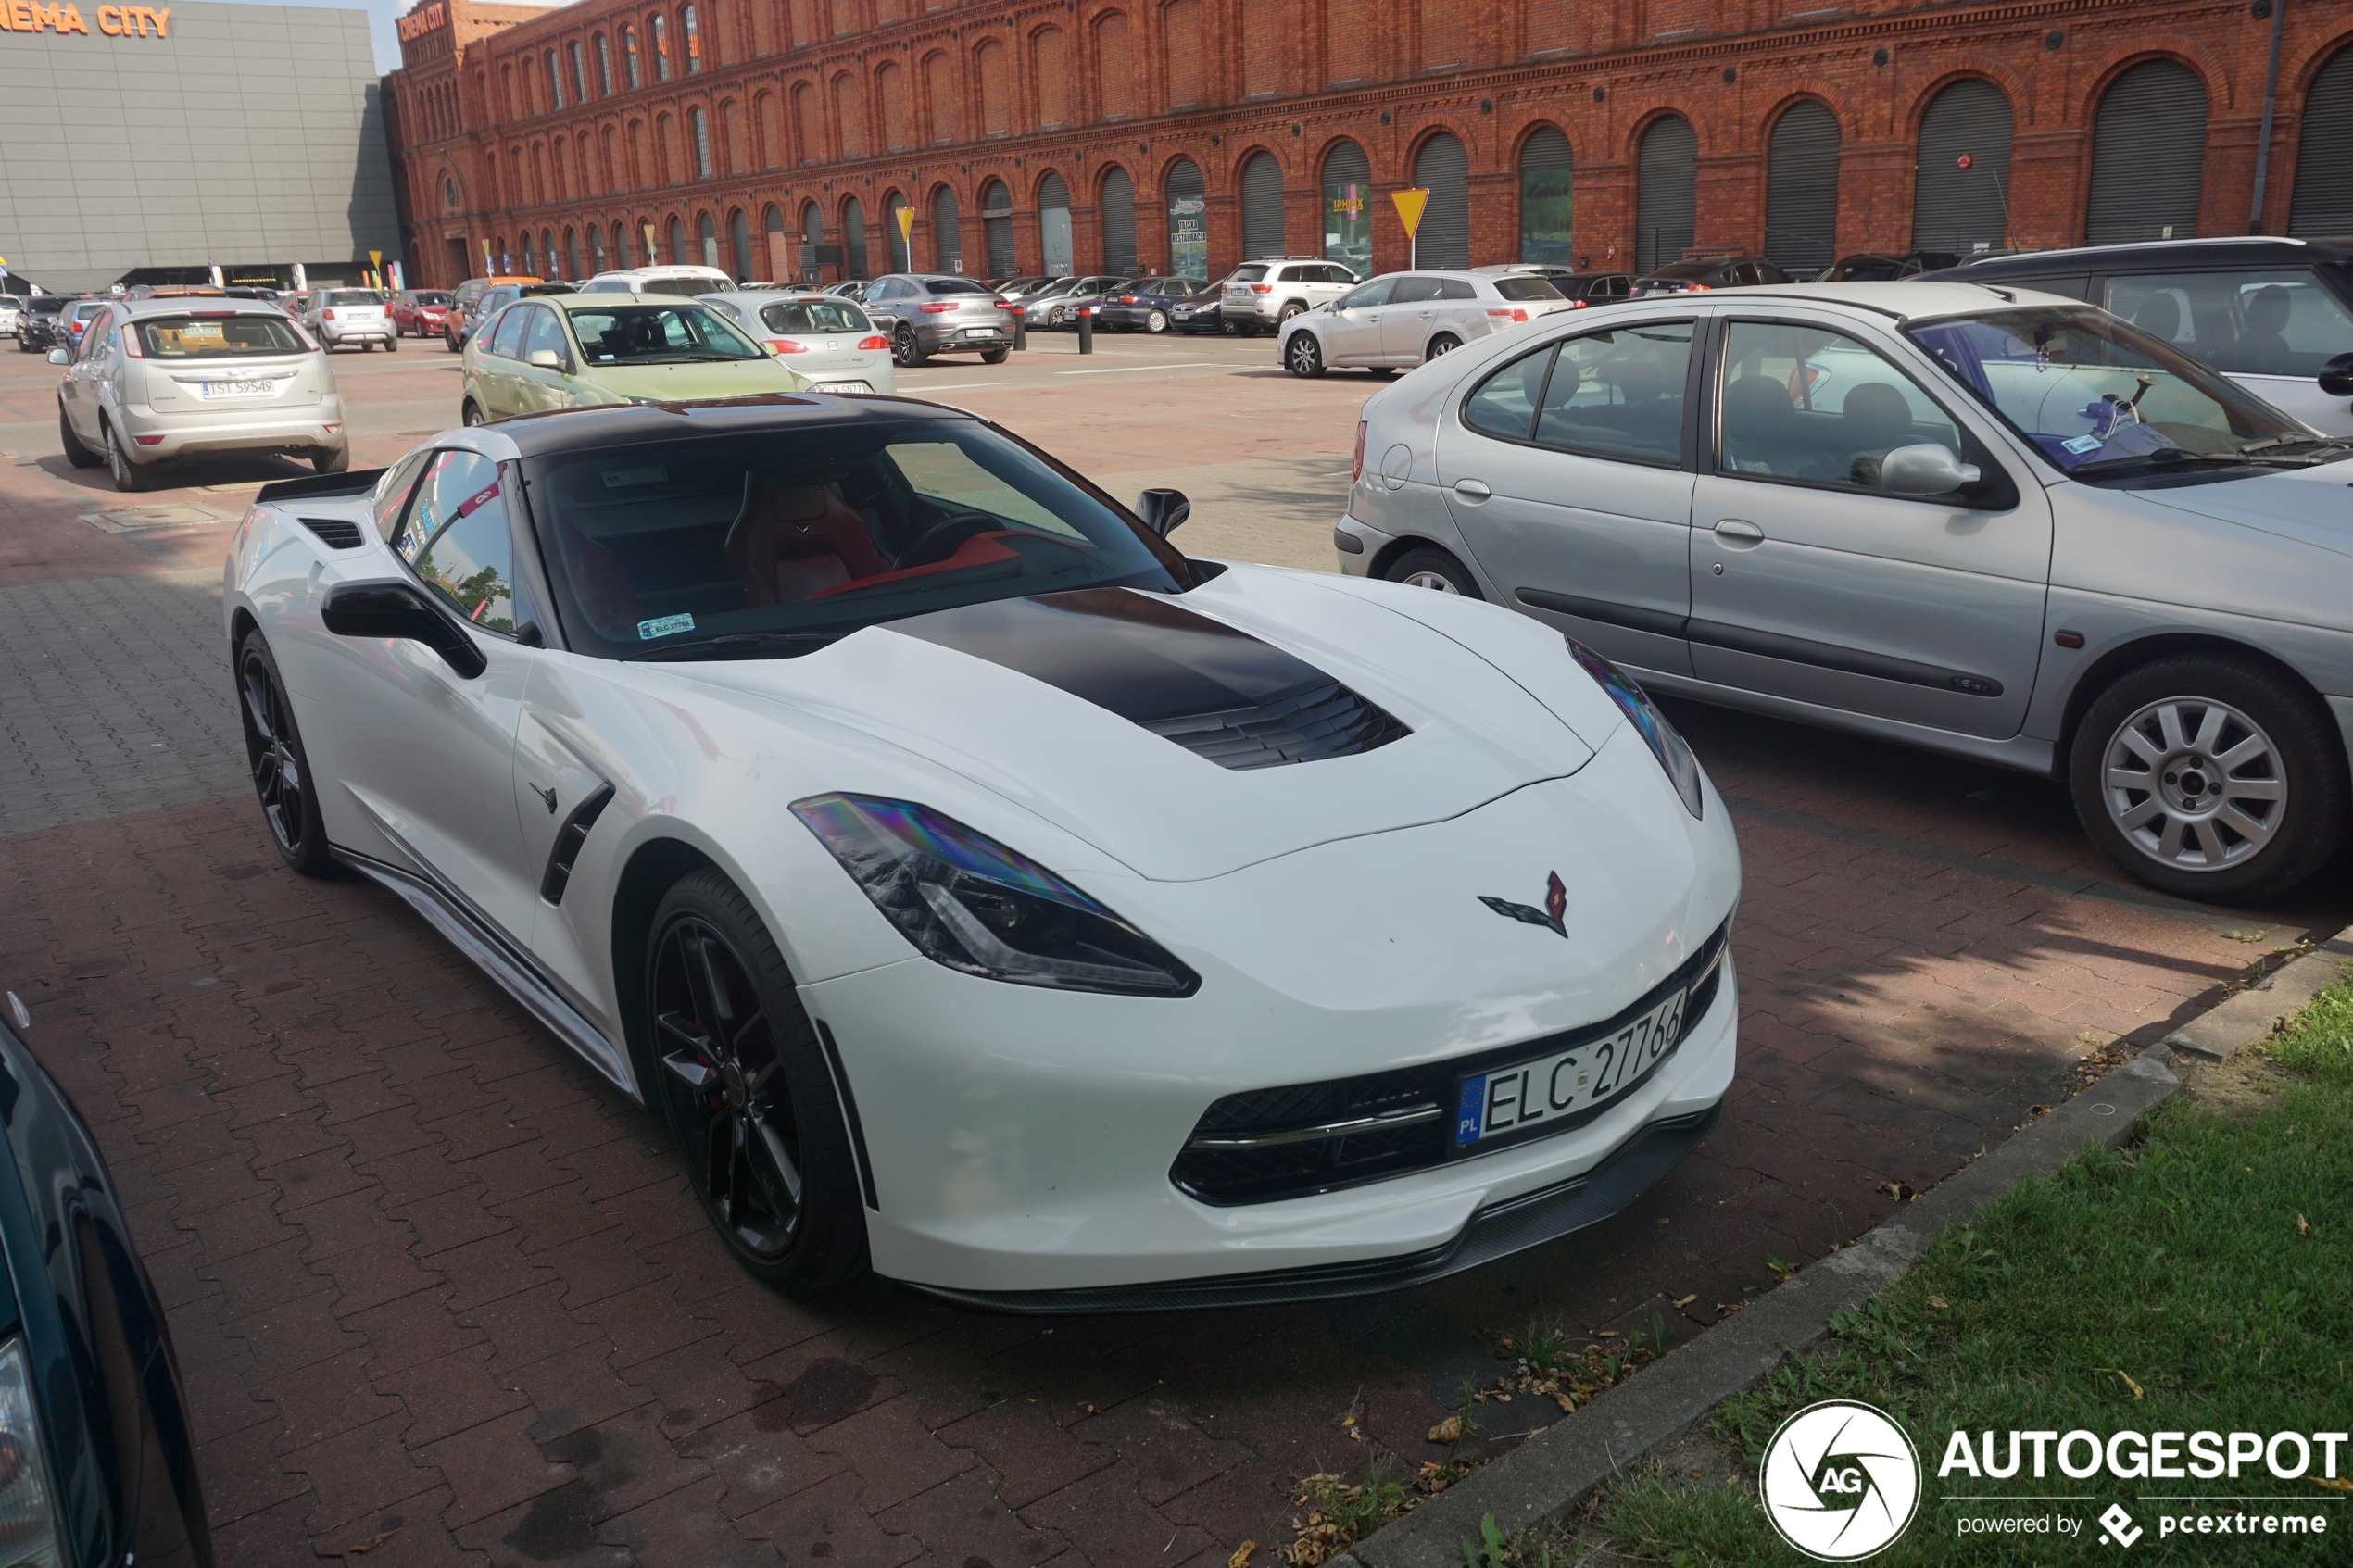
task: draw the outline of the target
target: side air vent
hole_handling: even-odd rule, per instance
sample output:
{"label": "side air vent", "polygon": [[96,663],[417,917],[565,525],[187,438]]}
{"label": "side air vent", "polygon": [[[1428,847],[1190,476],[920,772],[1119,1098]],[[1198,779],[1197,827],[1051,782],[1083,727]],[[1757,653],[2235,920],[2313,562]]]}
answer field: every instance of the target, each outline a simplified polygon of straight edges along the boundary
{"label": "side air vent", "polygon": [[1365,753],[1409,734],[1408,727],[1386,711],[1336,681],[1256,706],[1176,718],[1144,721],[1144,727],[1225,768],[1242,771]]}
{"label": "side air vent", "polygon": [[298,519],[302,525],[324,545],[333,549],[343,550],[357,548],[361,545],[363,536],[359,523],[346,520],[304,516]]}
{"label": "side air vent", "polygon": [[577,858],[599,815],[614,797],[614,786],[608,782],[582,801],[568,817],[556,836],[543,877],[539,895],[549,904],[560,904]]}

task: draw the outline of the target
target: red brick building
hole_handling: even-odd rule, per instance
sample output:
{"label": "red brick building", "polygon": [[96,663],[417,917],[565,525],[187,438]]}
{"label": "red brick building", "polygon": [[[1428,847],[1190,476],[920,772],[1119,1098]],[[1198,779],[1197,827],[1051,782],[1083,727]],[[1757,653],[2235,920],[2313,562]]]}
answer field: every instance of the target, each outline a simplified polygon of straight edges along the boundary
{"label": "red brick building", "polygon": [[1606,270],[1697,247],[1740,247],[1806,266],[1851,251],[2034,247],[2144,237],[2353,231],[2353,19],[2346,6],[2250,0],[2013,0],[2001,4],[1888,5],[1864,0],[579,0],[557,9],[430,0],[401,19],[405,67],[386,81],[409,223],[410,282],[448,285],[498,259],[566,278],[648,260],[710,260],[742,277],[794,276],[826,245],[828,279],[908,265],[894,213],[912,207],[912,263],[987,276],[1097,269],[1220,275],[1246,255],[1351,253],[1382,270],[1406,265],[1408,241],[1389,194],[1416,184],[1434,192],[1418,243],[1422,265],[1562,257]]}

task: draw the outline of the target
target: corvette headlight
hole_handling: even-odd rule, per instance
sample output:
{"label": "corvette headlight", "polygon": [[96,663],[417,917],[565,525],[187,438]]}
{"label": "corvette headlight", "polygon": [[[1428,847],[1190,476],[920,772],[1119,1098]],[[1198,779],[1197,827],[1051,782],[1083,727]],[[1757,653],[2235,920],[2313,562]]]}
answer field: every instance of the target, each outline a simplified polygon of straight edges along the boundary
{"label": "corvette headlight", "polygon": [[11,1338],[0,1350],[0,1560],[16,1568],[49,1568],[65,1561],[59,1548],[52,1486],[32,1394],[31,1373],[22,1338]]}
{"label": "corvette headlight", "polygon": [[1595,680],[1622,710],[1654,753],[1692,817],[1701,818],[1703,810],[1702,770],[1690,746],[1640,686],[1610,661],[1572,638],[1565,638],[1574,659]]}
{"label": "corvette headlight", "polygon": [[1090,897],[1011,848],[920,804],[867,796],[831,794],[798,800],[789,809],[816,834],[887,918],[925,957],[961,972],[1017,984],[1064,989],[1166,997],[1187,997],[1199,988],[1199,977],[1165,949]]}

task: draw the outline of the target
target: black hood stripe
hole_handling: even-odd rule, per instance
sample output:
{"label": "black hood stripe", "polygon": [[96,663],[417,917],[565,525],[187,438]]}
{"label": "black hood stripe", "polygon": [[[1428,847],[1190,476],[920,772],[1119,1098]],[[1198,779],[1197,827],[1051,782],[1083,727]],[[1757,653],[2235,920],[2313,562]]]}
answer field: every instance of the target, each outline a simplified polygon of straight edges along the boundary
{"label": "black hood stripe", "polygon": [[1120,588],[1093,588],[966,606],[893,621],[890,630],[978,658],[1044,683],[1128,720],[1227,768],[1248,769],[1363,752],[1410,734],[1405,725],[1311,664],[1245,632],[1201,615],[1164,596]]}

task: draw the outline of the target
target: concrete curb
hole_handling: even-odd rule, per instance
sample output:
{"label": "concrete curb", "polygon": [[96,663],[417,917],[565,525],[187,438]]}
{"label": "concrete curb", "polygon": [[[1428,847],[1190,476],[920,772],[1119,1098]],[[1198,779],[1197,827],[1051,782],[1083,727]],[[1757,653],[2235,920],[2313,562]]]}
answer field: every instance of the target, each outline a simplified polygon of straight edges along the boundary
{"label": "concrete curb", "polygon": [[2092,1144],[2112,1149],[2124,1143],[2143,1118],[2181,1086],[2168,1063],[2174,1049],[2216,1061],[2266,1037],[2323,988],[2340,982],[2353,955],[2353,926],[2210,1010],[1882,1222],[1854,1244],[1810,1264],[1795,1276],[1441,1495],[1362,1540],[1330,1568],[1461,1568],[1465,1541],[1477,1541],[1487,1513],[1507,1537],[1568,1512],[1624,1469],[1680,1436],[1707,1412],[1771,1371],[1787,1353],[1825,1336],[1832,1314],[1857,1305],[1900,1276],[1942,1232],[1998,1199],[2028,1176],[2049,1173]]}
{"label": "concrete curb", "polygon": [[1507,1536],[1567,1512],[1628,1465],[1678,1436],[1713,1408],[1771,1371],[1786,1354],[1823,1336],[1832,1314],[1857,1305],[1899,1276],[1945,1227],[1980,1210],[2027,1177],[2055,1169],[2093,1143],[2112,1149],[2124,1142],[2142,1117],[2179,1088],[2165,1045],[2148,1049],[1876,1226],[1855,1244],[1820,1259],[1732,1317],[1727,1318],[1437,1498],[1363,1540],[1333,1564],[1359,1568],[1462,1568],[1464,1540],[1478,1540],[1481,1517],[1489,1512]]}

